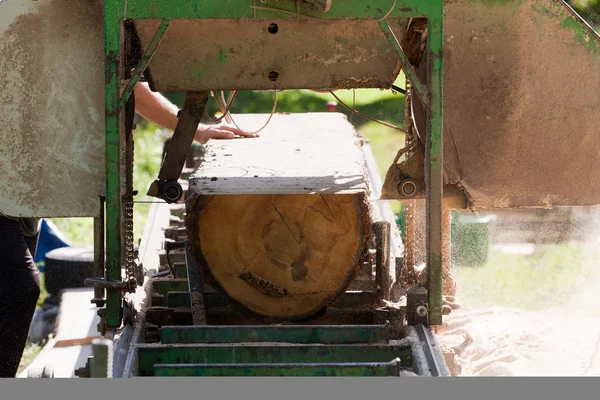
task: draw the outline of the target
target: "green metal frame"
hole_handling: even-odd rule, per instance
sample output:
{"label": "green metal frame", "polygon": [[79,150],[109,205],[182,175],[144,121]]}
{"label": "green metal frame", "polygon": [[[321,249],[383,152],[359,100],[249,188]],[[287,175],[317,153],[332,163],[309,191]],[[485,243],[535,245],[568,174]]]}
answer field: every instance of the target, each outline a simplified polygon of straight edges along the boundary
{"label": "green metal frame", "polygon": [[291,344],[280,343],[276,344],[261,344],[247,345],[243,347],[234,345],[181,345],[177,346],[169,345],[140,345],[136,346],[138,365],[137,376],[154,376],[156,365],[188,365],[201,364],[205,366],[250,364],[267,366],[275,364],[293,364],[297,366],[315,364],[348,364],[364,364],[383,363],[389,363],[399,359],[399,366],[404,369],[411,368],[413,364],[413,350],[409,344],[402,345],[376,344],[346,344],[334,345],[312,344]]}
{"label": "green metal frame", "polygon": [[390,362],[356,363],[315,363],[259,364],[182,364],[156,364],[154,368],[154,376],[161,377],[190,377],[194,377],[251,376],[307,376],[311,377],[322,376],[377,376],[381,377],[392,376],[400,376],[401,367],[401,360],[398,358]]}
{"label": "green metal frame", "polygon": [[[250,18],[297,18],[296,1],[278,2],[279,11],[265,10],[260,1],[246,0],[233,0],[226,2],[198,0],[174,0],[168,1],[146,0],[104,0],[105,47],[105,78],[106,174],[106,280],[120,282],[123,255],[122,228],[121,151],[120,136],[124,126],[123,109],[141,75],[147,66],[171,20],[221,18],[233,19]],[[442,150],[443,24],[444,5],[443,0],[347,0],[334,2],[328,14],[302,8],[302,15],[324,19],[355,18],[378,20],[383,32],[396,52],[412,85],[426,106],[428,112],[426,157],[427,163],[427,239],[429,311],[429,324],[440,325],[442,321],[442,210],[443,185]],[[428,21],[428,81],[426,85],[419,81],[385,19],[396,17],[426,17]],[[123,22],[129,19],[158,19],[162,21],[155,36],[129,80],[121,91],[123,72]],[[106,298],[106,324],[109,329],[121,326],[122,314],[121,289],[108,288]]]}
{"label": "green metal frame", "polygon": [[268,325],[260,326],[249,326],[245,325],[237,326],[182,326],[162,327],[160,338],[162,344],[223,343],[246,343],[269,342],[338,344],[375,343],[381,343],[389,341],[389,323],[382,325],[351,325],[297,326],[293,325],[275,326]]}

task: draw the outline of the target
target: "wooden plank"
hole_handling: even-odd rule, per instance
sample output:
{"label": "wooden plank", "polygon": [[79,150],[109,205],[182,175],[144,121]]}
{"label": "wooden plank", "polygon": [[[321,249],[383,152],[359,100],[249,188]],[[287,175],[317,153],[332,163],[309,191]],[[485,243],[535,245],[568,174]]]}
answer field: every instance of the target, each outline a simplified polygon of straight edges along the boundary
{"label": "wooden plank", "polygon": [[[368,193],[367,170],[363,154],[360,148],[360,139],[352,126],[344,115],[339,113],[309,113],[305,114],[276,114],[258,138],[208,142],[202,164],[198,170],[190,179],[189,191],[200,194],[345,194]],[[265,124],[269,116],[264,114],[232,115],[239,128],[255,132]]]}

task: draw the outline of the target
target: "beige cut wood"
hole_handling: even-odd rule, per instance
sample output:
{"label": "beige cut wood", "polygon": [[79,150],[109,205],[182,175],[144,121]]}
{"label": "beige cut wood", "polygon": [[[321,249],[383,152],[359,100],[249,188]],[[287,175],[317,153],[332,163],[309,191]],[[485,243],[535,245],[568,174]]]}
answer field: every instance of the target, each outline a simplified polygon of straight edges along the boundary
{"label": "beige cut wood", "polygon": [[[368,191],[366,163],[360,145],[360,138],[343,113],[307,113],[305,114],[275,114],[266,129],[260,132],[260,138],[211,141],[206,148],[201,168],[190,178],[190,192],[205,194],[253,194],[257,193],[282,194],[334,193],[339,194],[364,193]],[[250,132],[258,131],[267,121],[270,115],[260,114],[232,115],[233,120],[240,128]]]}
{"label": "beige cut wood", "polygon": [[[261,316],[289,320],[307,317],[317,312],[344,292],[360,265],[370,233],[370,219],[365,161],[356,132],[342,114],[305,114],[301,115],[276,115],[260,138],[210,142],[202,165],[191,180],[187,201],[188,212],[188,235],[193,243],[196,257],[206,279],[222,290],[239,306]],[[254,130],[265,123],[268,115],[233,115],[239,127]]]}

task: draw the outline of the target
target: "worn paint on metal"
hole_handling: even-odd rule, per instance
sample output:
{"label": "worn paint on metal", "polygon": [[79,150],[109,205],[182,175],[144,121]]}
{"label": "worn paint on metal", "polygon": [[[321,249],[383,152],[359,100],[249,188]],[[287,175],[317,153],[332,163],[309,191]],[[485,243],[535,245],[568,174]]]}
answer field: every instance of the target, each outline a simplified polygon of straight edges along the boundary
{"label": "worn paint on metal", "polygon": [[[117,113],[120,94],[121,62],[121,29],[123,17],[123,1],[105,1],[104,15],[105,33],[105,118],[106,140],[106,273],[106,279],[110,281],[121,281],[121,270],[123,255],[122,231],[123,227],[122,221],[121,152],[121,131],[123,124],[120,113]],[[107,289],[106,302],[107,318],[106,323],[108,328],[118,328],[121,324],[122,314],[121,291],[117,289]]]}
{"label": "worn paint on metal", "polygon": [[226,63],[227,59],[227,55],[224,49],[220,51],[219,56],[219,64],[221,64],[222,65]]}
{"label": "worn paint on metal", "polygon": [[0,197],[0,213],[19,217],[94,217],[99,215],[100,197],[104,195],[104,108],[102,20],[102,0],[95,0],[74,4],[69,0],[22,0],[18,1],[0,1],[0,182],[3,191]]}
{"label": "worn paint on metal", "polygon": [[525,0],[469,0],[470,2],[475,3],[479,3],[484,5],[490,8],[494,7],[517,8],[525,4]]}
{"label": "worn paint on metal", "polygon": [[531,5],[531,9],[534,13],[539,14],[545,18],[560,22],[560,27],[563,29],[573,31],[576,41],[585,47],[589,52],[595,56],[600,55],[600,48],[598,42],[600,36],[590,27],[582,21],[575,11],[571,9],[569,5],[561,2],[534,1]]}
{"label": "worn paint on metal", "polygon": [[334,325],[294,326],[290,325],[276,326],[205,326],[183,327],[162,327],[161,332],[161,344],[219,343],[270,342],[300,343],[347,344],[387,342],[389,338],[389,324],[382,325]]}
{"label": "worn paint on metal", "polygon": [[[351,88],[389,88],[396,79],[400,70],[400,63],[375,20],[319,19],[299,20],[278,17],[274,19],[174,19],[148,67],[155,88],[160,91],[245,90]],[[135,19],[134,23],[143,47],[148,47],[157,29],[159,19]],[[406,20],[388,18],[385,22],[401,39],[406,29]],[[277,24],[278,32],[272,35],[268,30],[270,24]],[[279,74],[277,81],[270,81],[269,74],[273,70]]]}
{"label": "worn paint on metal", "polygon": [[403,72],[410,80],[412,86],[425,105],[429,103],[429,93],[428,88],[424,85],[422,83],[418,77],[413,67],[410,63],[401,46],[394,32],[390,29],[389,24],[385,21],[380,21],[379,23],[391,46],[396,53],[401,63]]}
{"label": "worn paint on metal", "polygon": [[[596,111],[600,106],[600,56],[593,50],[594,44],[587,43],[587,37],[600,48],[600,38],[561,1],[547,0],[525,0],[520,7],[487,6],[481,2],[466,0],[451,0],[444,3],[444,88],[445,98],[443,139],[446,188],[453,186],[463,193],[465,205],[474,209],[568,206],[586,206],[600,204],[600,187],[594,183],[599,177],[592,171],[600,171],[600,160],[592,149],[600,145],[597,127],[600,122],[600,114]],[[415,108],[415,123],[422,138],[428,116],[418,104]],[[567,27],[574,21],[564,22],[569,16],[575,20],[580,36]],[[560,88],[555,85],[569,76],[570,83]],[[563,142],[566,130],[570,132],[568,145]],[[566,100],[557,102],[547,100],[559,97]]]}
{"label": "worn paint on metal", "polygon": [[126,104],[134,90],[135,85],[138,83],[141,76],[146,69],[163,36],[167,30],[170,22],[170,20],[164,19],[161,23],[144,54],[132,74],[130,79],[125,88],[123,93],[120,97],[118,107],[114,112],[118,112],[125,107]]}
{"label": "worn paint on metal", "polygon": [[426,106],[428,110],[426,160],[426,172],[428,176],[426,183],[427,200],[426,205],[427,224],[426,239],[428,277],[427,282],[429,315],[429,325],[441,325],[442,321],[443,255],[444,250],[443,241],[443,191],[444,181],[443,158],[443,86],[444,16],[444,0],[431,0],[432,10],[428,17],[428,39],[427,43],[428,63],[429,102]]}
{"label": "worn paint on metal", "polygon": [[[160,2],[145,0],[130,0],[127,5],[125,18],[134,19],[143,45],[152,42],[147,34],[157,18],[169,19],[186,18],[178,21],[179,30],[165,36],[165,46],[156,50],[156,63],[149,65],[155,87],[162,91],[185,90],[246,89],[297,89],[332,87],[336,88],[389,87],[399,72],[398,62],[394,60],[388,43],[375,44],[380,38],[377,33],[368,34],[370,21],[365,24],[363,35],[357,30],[360,19],[389,19],[379,22],[398,57],[409,65],[389,25],[394,17],[412,17],[426,14],[441,25],[443,21],[443,2],[422,2],[411,0],[396,1],[390,10],[387,1],[365,3],[361,0],[335,2],[331,10],[325,15],[304,5],[296,10],[291,2],[279,5],[283,11],[266,11],[277,16],[282,26],[291,25],[289,31],[306,33],[317,31],[322,35],[322,39],[313,41],[325,52],[321,58],[316,47],[290,64],[288,59],[294,59],[294,47],[285,41],[282,46],[258,46],[248,41],[253,31],[244,34],[245,46],[240,47],[240,27],[251,28],[258,22],[252,18],[260,12],[249,7],[247,2],[233,1],[224,8],[220,2],[203,1],[201,8],[194,2],[176,0],[167,5]],[[427,125],[431,140],[431,161],[434,166],[432,175],[434,188],[441,177],[441,68],[435,68],[433,86],[439,83],[438,104],[430,104],[429,91],[421,86],[418,80],[414,82],[418,92],[430,109],[434,122]],[[211,48],[205,56],[199,53],[203,48],[193,49],[180,48],[182,44],[194,43],[189,38],[203,36],[205,45],[212,42],[206,35],[193,34],[193,28],[217,31],[222,35],[232,29],[215,29],[215,27],[232,22],[238,28],[233,42],[227,45],[226,52],[221,37],[217,60],[218,64],[209,63]],[[188,65],[166,66],[170,60],[183,61],[172,55],[173,50],[179,54],[193,54],[208,64],[199,69],[197,61]],[[331,58],[331,51],[325,39],[330,37],[356,42],[347,46],[341,46],[343,56]],[[237,66],[240,72],[225,70],[215,67],[226,64],[228,69],[236,60],[246,62],[257,59],[262,61],[255,67],[246,64]],[[267,64],[274,64],[281,78],[276,82],[269,82],[264,78],[269,71],[264,69]],[[253,54],[249,57],[240,53],[245,48],[254,51],[267,48],[273,54]],[[350,21],[343,18],[355,20],[353,33],[340,34]],[[373,66],[380,69],[385,65],[389,70],[382,75],[374,73]],[[436,57],[441,57],[441,40],[437,50],[430,45]],[[178,69],[189,76],[173,80]],[[441,186],[428,196],[441,197]],[[316,68],[320,73],[306,76],[306,72]],[[189,71],[195,71],[195,80],[190,82]],[[337,18],[335,22],[321,23],[326,18]],[[434,248],[432,260],[436,264],[438,257]],[[226,18],[213,25],[209,25],[216,18]],[[327,73],[327,68],[335,67],[336,73]],[[438,268],[434,266],[428,269],[435,275]],[[329,81],[320,81],[317,77],[327,76]],[[299,73],[294,73],[293,66],[301,67]],[[434,199],[433,213],[436,213],[437,199]],[[437,298],[437,286],[430,294]],[[433,217],[433,222],[441,219],[441,207],[439,217]],[[365,43],[356,43],[359,36]],[[200,24],[194,18],[205,19]],[[327,29],[334,29],[330,35],[326,33]],[[235,20],[244,19],[240,26]],[[307,16],[319,17],[317,19],[303,18]],[[301,25],[294,18],[302,18]],[[201,72],[203,80],[197,79]],[[433,246],[438,242],[434,237]],[[437,302],[433,307],[434,316]],[[109,203],[113,201],[109,193]]]}
{"label": "worn paint on metal", "polygon": [[[229,18],[233,19],[248,18],[254,18],[254,10],[251,3],[246,0],[230,0],[225,7],[221,1],[177,0],[166,2],[151,0],[128,0],[126,18],[132,19],[155,18]],[[346,0],[333,2],[331,9],[326,13],[314,9],[311,5],[300,2],[300,15],[325,19],[342,18],[381,19],[390,12],[389,17],[402,17],[425,16],[429,11],[431,2],[414,0],[397,0],[393,10],[390,10],[394,2],[387,0],[378,0],[366,2],[362,0]],[[297,9],[293,1],[265,5],[261,2],[256,4],[259,7],[276,9],[280,11],[257,9],[255,14],[259,18],[297,18]]]}
{"label": "worn paint on metal", "polygon": [[156,364],[154,371],[154,376],[201,376],[205,377],[210,376],[309,376],[313,377],[322,376],[372,376],[399,376],[401,359],[396,359],[390,362],[366,363],[323,363],[319,364],[311,363],[281,364],[229,364],[225,365],[197,364],[186,365],[168,364]]}
{"label": "worn paint on metal", "polygon": [[561,27],[569,30],[573,31],[576,40],[580,43],[591,53],[595,55],[600,54],[600,49],[598,43],[593,36],[591,32],[572,16],[567,16],[561,23]]}
{"label": "worn paint on metal", "polygon": [[175,279],[163,278],[161,279],[157,278],[151,282],[153,290],[154,291],[166,296],[168,292],[188,292],[188,282],[187,278],[179,278]]}
{"label": "worn paint on metal", "polygon": [[356,363],[389,362],[396,358],[401,358],[401,367],[409,369],[412,365],[412,349],[410,345],[379,345],[375,344],[343,345],[302,344],[298,345],[284,344],[275,345],[263,344],[241,344],[237,345],[140,345],[136,347],[139,363],[138,375],[143,376],[153,376],[155,364],[195,364],[204,363],[208,364],[263,363],[291,364],[304,363],[345,363],[352,362]]}

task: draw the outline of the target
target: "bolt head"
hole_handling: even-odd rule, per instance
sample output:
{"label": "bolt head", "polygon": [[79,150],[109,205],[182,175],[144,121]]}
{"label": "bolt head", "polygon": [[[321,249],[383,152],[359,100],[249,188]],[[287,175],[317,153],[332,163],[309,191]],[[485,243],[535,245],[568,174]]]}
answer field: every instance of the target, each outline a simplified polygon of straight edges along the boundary
{"label": "bolt head", "polygon": [[417,187],[416,183],[412,180],[408,179],[401,182],[400,187],[400,191],[404,196],[411,197],[415,195],[417,191]]}
{"label": "bolt head", "polygon": [[426,307],[422,305],[417,307],[416,312],[417,315],[422,318],[426,316],[427,316],[428,312],[427,307]]}

